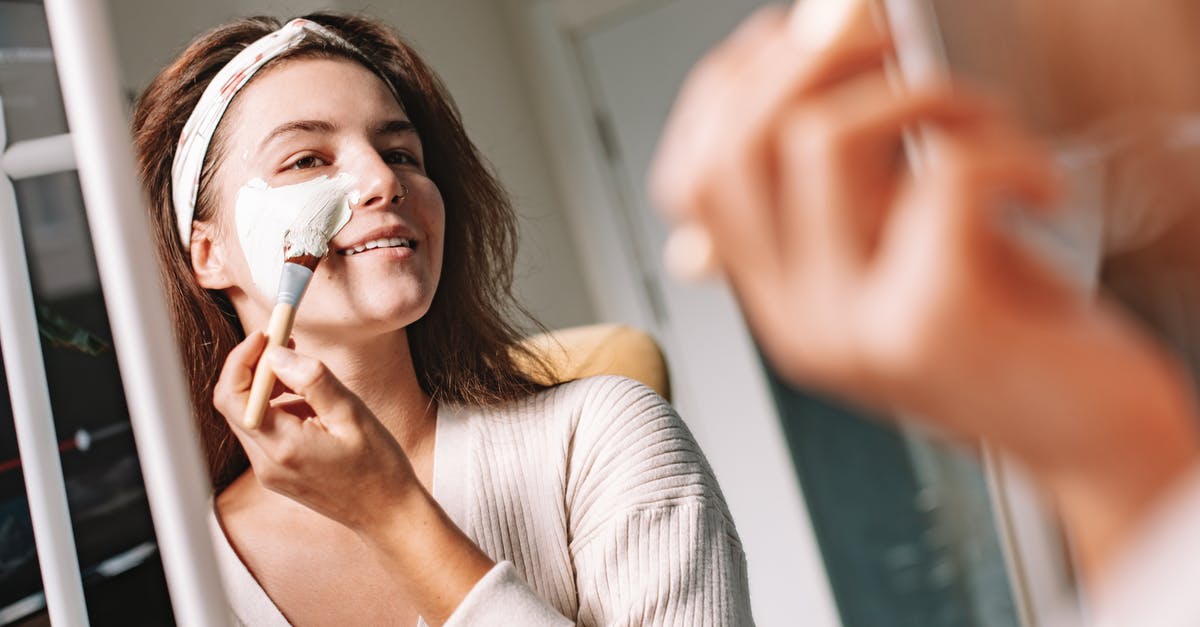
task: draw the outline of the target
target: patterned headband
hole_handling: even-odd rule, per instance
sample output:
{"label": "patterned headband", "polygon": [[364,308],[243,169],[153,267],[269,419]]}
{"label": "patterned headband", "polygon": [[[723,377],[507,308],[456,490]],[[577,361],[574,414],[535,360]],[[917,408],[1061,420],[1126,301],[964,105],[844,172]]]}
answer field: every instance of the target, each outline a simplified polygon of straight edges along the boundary
{"label": "patterned headband", "polygon": [[220,70],[204,91],[183,129],[172,166],[172,199],[177,219],[178,232],[185,249],[190,245],[191,229],[199,188],[201,169],[213,135],[231,100],[257,71],[271,60],[296,47],[311,33],[325,39],[345,43],[340,37],[321,25],[305,19],[293,19],[279,29],[255,41],[240,52]]}

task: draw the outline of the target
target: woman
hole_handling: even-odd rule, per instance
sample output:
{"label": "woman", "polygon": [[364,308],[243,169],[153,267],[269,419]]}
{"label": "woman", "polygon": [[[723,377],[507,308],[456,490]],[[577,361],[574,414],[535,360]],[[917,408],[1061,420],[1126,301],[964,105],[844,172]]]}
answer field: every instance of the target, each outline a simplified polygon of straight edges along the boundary
{"label": "woman", "polygon": [[[508,200],[465,135],[453,104],[432,72],[391,30],[361,18],[316,13],[283,26],[267,17],[239,20],[202,35],[154,80],[138,102],[134,123],[141,175],[149,197],[164,276],[216,492],[214,533],[235,615],[245,624],[671,624],[745,624],[750,622],[743,552],[719,488],[695,442],[673,411],[651,391],[624,379],[598,378],[547,387],[517,365],[531,360],[517,348],[518,330],[508,322],[516,224]],[[274,295],[257,288],[237,231],[240,193],[250,183],[271,189],[343,175],[354,179],[350,221],[334,237],[300,307],[291,348],[265,348],[264,330]],[[251,376],[261,354],[282,385],[259,429],[240,428]]]}

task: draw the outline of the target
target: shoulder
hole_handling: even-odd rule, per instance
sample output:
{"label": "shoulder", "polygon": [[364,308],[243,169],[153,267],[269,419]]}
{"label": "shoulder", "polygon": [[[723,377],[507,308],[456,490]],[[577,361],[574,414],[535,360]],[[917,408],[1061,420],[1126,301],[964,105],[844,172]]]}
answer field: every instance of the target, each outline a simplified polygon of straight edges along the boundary
{"label": "shoulder", "polygon": [[673,407],[650,388],[634,380],[616,376],[600,376],[582,379],[563,384],[545,393],[546,401],[568,411],[572,419],[572,439],[578,454],[586,456],[599,456],[614,462],[627,458],[639,458],[654,457],[654,445],[674,441],[676,451],[691,451],[698,455],[700,450],[691,433]]}
{"label": "shoulder", "polygon": [[653,390],[640,382],[620,376],[594,376],[567,382],[541,392],[530,399],[530,410],[544,427],[561,431],[571,442],[576,454],[636,454],[653,441],[676,440],[698,450],[693,437],[673,407]]}
{"label": "shoulder", "polygon": [[[595,376],[560,384],[514,402],[487,408],[473,408],[469,413],[474,437],[486,443],[489,449],[512,442],[518,449],[545,448],[562,453],[561,468],[568,486],[588,486],[602,481],[611,486],[618,478],[628,482],[643,482],[666,475],[695,477],[695,483],[716,487],[708,464],[691,432],[671,405],[650,388],[634,380],[617,376]],[[542,450],[539,459],[548,462],[549,450]]]}
{"label": "shoulder", "polygon": [[634,380],[618,376],[594,376],[559,384],[517,400],[495,406],[467,408],[466,412],[478,428],[486,431],[517,428],[524,430],[560,433],[573,439],[580,437],[592,437],[612,427],[649,420],[678,419],[670,405],[650,388]]}
{"label": "shoulder", "polygon": [[588,422],[619,415],[656,414],[675,413],[668,402],[647,386],[630,378],[606,375],[583,378],[561,384],[547,390],[538,395],[541,402],[571,409],[580,413],[580,418]]}
{"label": "shoulder", "polygon": [[650,388],[634,380],[617,376],[596,376],[563,383],[512,403],[490,408],[474,408],[470,417],[476,445],[495,465],[497,456],[506,456],[525,473],[552,475],[571,528],[572,544],[581,545],[614,522],[637,514],[686,506],[723,520],[727,529],[733,529],[729,511],[712,470],[693,434],[671,405]]}
{"label": "shoulder", "polygon": [[690,505],[711,509],[728,518],[729,514],[712,469],[692,433],[673,407],[652,390],[638,382],[619,377],[594,377],[562,385],[551,392],[576,411],[567,466],[566,498],[577,526],[577,539],[588,535],[610,518],[626,516],[631,512]]}

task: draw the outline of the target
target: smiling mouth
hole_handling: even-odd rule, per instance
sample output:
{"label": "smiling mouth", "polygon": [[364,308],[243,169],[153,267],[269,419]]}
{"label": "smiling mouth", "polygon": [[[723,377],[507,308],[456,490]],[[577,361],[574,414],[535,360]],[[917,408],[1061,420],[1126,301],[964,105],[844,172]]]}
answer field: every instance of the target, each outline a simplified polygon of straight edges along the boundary
{"label": "smiling mouth", "polygon": [[339,250],[338,254],[345,256],[350,256],[365,252],[372,250],[388,248],[407,248],[415,250],[417,247],[417,241],[405,238],[382,238],[373,240],[348,249]]}

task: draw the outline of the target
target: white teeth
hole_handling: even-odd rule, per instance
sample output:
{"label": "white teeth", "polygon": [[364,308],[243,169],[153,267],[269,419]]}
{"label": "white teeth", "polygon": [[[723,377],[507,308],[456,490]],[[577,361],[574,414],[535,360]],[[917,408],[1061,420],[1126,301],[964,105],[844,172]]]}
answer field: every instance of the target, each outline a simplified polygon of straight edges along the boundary
{"label": "white teeth", "polygon": [[339,251],[341,255],[348,256],[356,254],[369,250],[373,250],[379,248],[402,247],[413,248],[414,244],[411,240],[403,238],[381,238],[361,244],[350,249]]}

